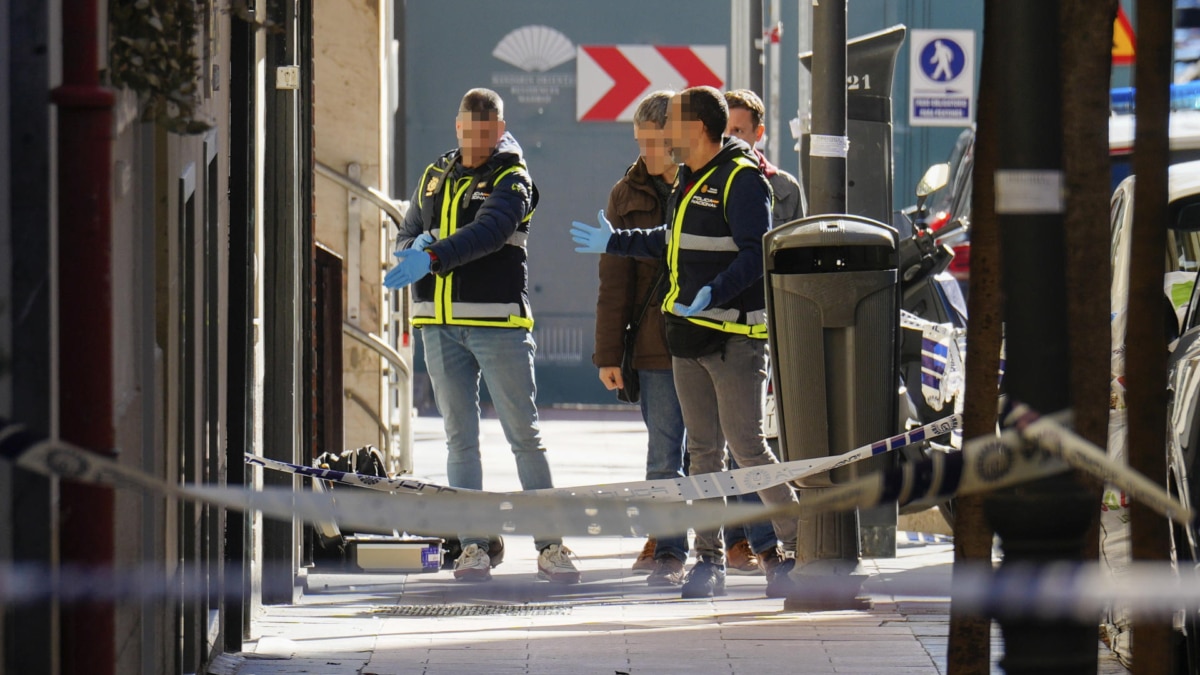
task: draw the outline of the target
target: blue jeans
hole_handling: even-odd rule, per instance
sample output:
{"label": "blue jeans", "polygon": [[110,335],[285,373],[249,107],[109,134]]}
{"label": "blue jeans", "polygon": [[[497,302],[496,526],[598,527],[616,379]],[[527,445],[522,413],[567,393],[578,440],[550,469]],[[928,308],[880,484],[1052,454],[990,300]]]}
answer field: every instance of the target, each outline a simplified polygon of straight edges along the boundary
{"label": "blue jeans", "polygon": [[[687,431],[687,451],[690,458],[690,475],[696,475],[724,470],[727,442],[729,452],[741,467],[762,466],[778,462],[763,436],[763,398],[766,375],[765,341],[734,335],[727,341],[724,350],[697,358],[673,357],[673,372]],[[696,532],[695,546],[699,560],[720,564],[725,561],[722,533],[719,529]],[[795,551],[798,521],[794,516],[772,520],[776,536],[785,551]],[[758,494],[769,507],[795,504],[797,500],[789,485],[782,484],[759,490]]]}
{"label": "blue jeans", "polygon": [[[447,472],[450,486],[481,490],[483,486],[479,438],[480,410],[480,377],[486,381],[501,426],[514,454],[521,486],[528,490],[554,487],[541,437],[535,400],[534,357],[536,346],[531,333],[525,329],[437,325],[421,327],[426,363],[438,410],[443,417],[448,449]],[[463,549],[473,543],[487,550],[487,537],[459,536]],[[534,542],[539,550],[562,539],[547,539]]]}
{"label": "blue jeans", "polygon": [[[653,370],[639,369],[638,373],[641,386],[640,409],[648,431],[648,445],[646,475],[647,480],[683,478],[684,438],[684,424],[671,370]],[[670,556],[685,562],[688,556],[687,534],[685,533],[656,537],[655,560]]]}
{"label": "blue jeans", "polygon": [[[731,530],[725,533],[726,544],[728,548],[738,541],[747,540],[752,551],[757,554],[777,546],[777,541],[773,525],[770,521],[760,521],[739,526],[733,526]],[[750,492],[745,494],[732,497],[730,501],[746,504],[762,504],[762,500],[756,492]],[[733,470],[738,468],[736,461],[730,456],[729,461],[729,469]]]}

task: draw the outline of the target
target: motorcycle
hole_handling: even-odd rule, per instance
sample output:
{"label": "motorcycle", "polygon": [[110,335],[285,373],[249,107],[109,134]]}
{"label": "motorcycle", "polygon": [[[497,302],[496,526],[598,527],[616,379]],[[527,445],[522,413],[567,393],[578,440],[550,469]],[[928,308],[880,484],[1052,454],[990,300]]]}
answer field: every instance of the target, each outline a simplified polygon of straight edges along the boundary
{"label": "motorcycle", "polygon": [[926,206],[929,195],[945,187],[949,179],[949,163],[932,165],[916,188],[917,203],[899,212],[903,220],[898,229],[908,235],[901,239],[898,252],[900,276],[902,320],[900,370],[906,396],[901,408],[916,425],[928,423],[946,415],[945,405],[962,397],[955,393],[961,389],[961,365],[967,319],[966,305],[957,281],[947,270],[954,256],[951,244],[965,237],[970,227],[966,217],[961,217],[935,231],[930,225],[930,213]]}
{"label": "motorcycle", "polygon": [[[956,278],[947,271],[954,257],[953,244],[966,238],[969,228],[967,216],[961,216],[935,230],[927,204],[929,196],[948,185],[950,177],[950,163],[932,165],[917,185],[915,204],[899,212],[896,224],[901,236],[898,253],[901,303],[900,360],[900,421],[903,428],[910,429],[932,422],[956,412],[961,413],[967,316],[966,304]],[[922,459],[928,452],[961,447],[961,431],[956,431],[907,448],[903,454],[906,459]],[[953,523],[953,499],[939,507],[948,522]]]}

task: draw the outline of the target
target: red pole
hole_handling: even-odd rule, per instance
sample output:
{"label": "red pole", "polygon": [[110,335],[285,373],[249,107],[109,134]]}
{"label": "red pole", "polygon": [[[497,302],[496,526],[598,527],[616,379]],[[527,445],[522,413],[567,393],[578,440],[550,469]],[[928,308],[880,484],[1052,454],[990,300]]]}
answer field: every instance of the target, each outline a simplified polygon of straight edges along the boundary
{"label": "red pole", "polygon": [[[62,0],[62,85],[51,93],[58,110],[58,292],[60,428],[62,439],[109,455],[115,443],[112,365],[111,181],[114,95],[100,84],[98,62],[100,44],[98,0]],[[63,565],[103,569],[112,567],[114,546],[114,499],[111,489],[64,482],[60,508],[60,541]],[[114,604],[107,602],[66,606],[62,613],[62,673],[115,674],[115,635]]]}

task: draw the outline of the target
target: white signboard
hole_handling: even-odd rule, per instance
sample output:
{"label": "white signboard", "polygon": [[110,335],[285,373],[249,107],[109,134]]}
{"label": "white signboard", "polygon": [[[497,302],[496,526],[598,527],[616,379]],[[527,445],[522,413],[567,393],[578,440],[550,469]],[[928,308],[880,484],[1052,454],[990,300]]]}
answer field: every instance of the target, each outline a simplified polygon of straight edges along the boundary
{"label": "white signboard", "polygon": [[911,126],[970,126],[974,120],[975,32],[970,30],[915,29],[910,32],[909,122]]}
{"label": "white signboard", "polygon": [[578,84],[576,95],[577,120],[587,122],[631,121],[637,106],[645,95],[659,89],[681,90],[690,87],[706,85],[724,89],[725,80],[726,47],[722,45],[663,46],[649,45],[580,45],[578,49],[576,80]]}

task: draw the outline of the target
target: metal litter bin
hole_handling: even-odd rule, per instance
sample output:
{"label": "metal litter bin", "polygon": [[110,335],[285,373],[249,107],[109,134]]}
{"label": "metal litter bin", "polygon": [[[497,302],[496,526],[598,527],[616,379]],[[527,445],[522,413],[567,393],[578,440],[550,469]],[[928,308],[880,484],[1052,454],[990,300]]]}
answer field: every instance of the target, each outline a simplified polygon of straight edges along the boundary
{"label": "metal litter bin", "polygon": [[[855,215],[820,215],[797,220],[771,230],[764,236],[765,278],[773,382],[780,433],[780,453],[784,461],[828,457],[891,436],[896,428],[899,295],[896,230],[884,223]],[[812,567],[813,574],[848,573],[857,566],[860,555],[857,513],[801,518],[797,569]],[[832,473],[833,482],[838,483],[880,468],[878,461],[896,461],[887,455],[846,466]],[[895,505],[891,506],[891,552],[895,551]]]}

